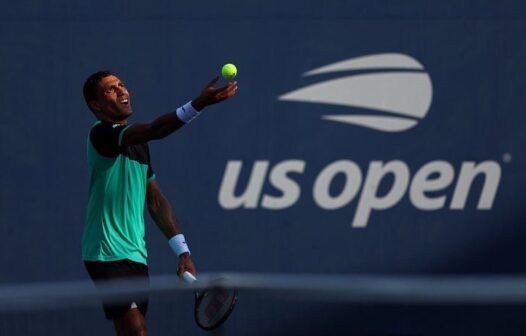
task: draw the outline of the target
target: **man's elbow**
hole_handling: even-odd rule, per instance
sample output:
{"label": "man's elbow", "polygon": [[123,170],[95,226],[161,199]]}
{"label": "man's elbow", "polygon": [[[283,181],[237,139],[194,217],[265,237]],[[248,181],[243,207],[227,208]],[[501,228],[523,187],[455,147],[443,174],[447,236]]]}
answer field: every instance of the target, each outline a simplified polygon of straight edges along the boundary
{"label": "man's elbow", "polygon": [[170,133],[165,127],[161,125],[156,125],[154,122],[150,127],[150,132],[152,141],[153,140],[159,140],[164,138],[170,134]]}
{"label": "man's elbow", "polygon": [[160,202],[156,199],[148,199],[147,203],[147,207],[150,214],[153,215],[159,212],[161,205],[160,207]]}

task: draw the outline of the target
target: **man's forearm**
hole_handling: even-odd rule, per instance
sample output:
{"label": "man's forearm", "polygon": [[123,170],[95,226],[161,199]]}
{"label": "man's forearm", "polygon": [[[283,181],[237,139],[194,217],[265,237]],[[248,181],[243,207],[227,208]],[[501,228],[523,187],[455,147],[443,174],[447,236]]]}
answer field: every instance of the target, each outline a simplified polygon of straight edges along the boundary
{"label": "man's forearm", "polygon": [[235,95],[237,88],[237,82],[231,82],[224,86],[216,89],[214,85],[220,78],[216,77],[208,84],[198,97],[194,99],[188,104],[186,104],[177,109],[176,112],[166,114],[156,119],[150,123],[132,125],[124,134],[123,143],[129,145],[145,143],[151,140],[161,139],[169,135],[193,119],[207,106],[221,102]]}
{"label": "man's forearm", "polygon": [[174,212],[168,201],[163,197],[159,197],[154,200],[148,204],[148,208],[151,216],[159,228],[165,236],[169,239],[177,234],[181,233],[180,227],[178,221]]}
{"label": "man's forearm", "polygon": [[153,140],[161,139],[169,135],[189,122],[198,115],[199,111],[205,107],[198,103],[199,109],[194,107],[194,102],[192,101],[180,107],[174,112],[165,114],[157,118],[152,122],[132,125],[124,134],[123,143],[127,145],[131,145],[143,143]]}
{"label": "man's forearm", "polygon": [[151,124],[151,140],[157,139],[161,139],[169,135],[174,132],[178,129],[185,125],[185,123],[179,119],[176,112],[168,113],[161,116],[154,120]]}
{"label": "man's forearm", "polygon": [[169,135],[186,124],[178,118],[177,114],[174,112],[162,115],[150,123],[136,124],[132,125],[124,134],[123,143],[127,145],[133,145],[145,143],[151,140],[161,139]]}

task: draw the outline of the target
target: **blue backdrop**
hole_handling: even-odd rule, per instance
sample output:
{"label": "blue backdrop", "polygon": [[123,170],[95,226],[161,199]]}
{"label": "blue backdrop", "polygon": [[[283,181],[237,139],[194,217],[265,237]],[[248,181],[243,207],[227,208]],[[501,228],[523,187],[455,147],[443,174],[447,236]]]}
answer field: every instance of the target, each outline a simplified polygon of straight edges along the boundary
{"label": "blue backdrop", "polygon": [[[154,169],[161,187],[176,209],[200,271],[273,272],[346,274],[521,274],[526,272],[522,188],[526,186],[524,167],[526,74],[525,5],[520,1],[375,1],[241,1],[160,1],[148,4],[135,1],[41,1],[0,2],[0,146],[3,159],[0,195],[1,283],[88,279],[80,259],[80,241],[87,196],[86,135],[95,119],[83,101],[82,86],[89,73],[110,68],[122,78],[131,92],[134,112],[133,121],[148,121],[193,99],[226,62],[238,65],[239,92],[233,100],[208,108],[198,119],[168,138],[150,144]],[[414,307],[296,303],[247,292],[226,328],[231,335],[296,334],[388,335],[415,334],[522,334],[524,307]],[[113,331],[100,309],[0,315],[0,335],[89,335],[94,329],[110,335]],[[152,301],[148,322],[151,334],[205,334],[192,324],[190,294],[177,297],[178,303]],[[152,220],[147,221],[147,238],[151,275],[175,273],[176,260]]]}

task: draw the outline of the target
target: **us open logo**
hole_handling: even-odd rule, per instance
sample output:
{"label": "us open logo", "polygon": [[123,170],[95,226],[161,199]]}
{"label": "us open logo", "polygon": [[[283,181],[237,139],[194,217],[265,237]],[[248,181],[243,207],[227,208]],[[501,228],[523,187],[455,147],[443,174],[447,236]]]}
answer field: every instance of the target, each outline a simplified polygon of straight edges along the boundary
{"label": "us open logo", "polygon": [[[275,162],[268,160],[227,160],[218,195],[218,203],[224,210],[251,209],[264,209],[270,211],[284,210],[297,205],[302,195],[310,196],[316,207],[326,211],[333,211],[355,205],[355,211],[349,226],[353,228],[366,228],[374,217],[374,213],[391,209],[405,199],[418,211],[436,211],[444,209],[455,211],[466,209],[468,198],[477,198],[476,210],[491,210],[499,188],[502,171],[499,162],[493,160],[453,162],[440,159],[432,159],[419,167],[411,166],[400,158],[387,161],[376,159],[361,167],[357,162],[344,158],[335,159],[321,168],[314,178],[300,183],[299,176],[304,174],[309,164],[306,160],[293,158]],[[364,56],[335,63],[306,72],[303,76],[311,76],[337,72],[346,72],[341,78],[325,80],[284,94],[277,99],[285,101],[348,106],[353,114],[323,114],[321,119],[364,127],[383,132],[401,132],[416,126],[427,114],[431,105],[433,93],[430,77],[419,62],[407,55],[391,53]],[[331,192],[331,186],[337,177],[343,175],[346,179],[338,193]],[[389,190],[381,192],[379,188],[385,179],[392,179]],[[248,180],[241,182],[242,171],[248,171]],[[267,192],[265,187],[270,185],[275,191]],[[480,187],[473,188],[476,180]]]}
{"label": "us open logo", "polygon": [[345,72],[345,76],[340,78],[327,80],[292,91],[279,96],[277,100],[297,102],[337,105],[353,108],[360,108],[360,111],[371,111],[366,114],[332,114],[322,115],[321,119],[337,122],[351,124],[385,132],[399,132],[407,130],[417,125],[427,114],[431,105],[433,93],[432,84],[429,74],[425,71],[423,65],[413,58],[407,55],[396,53],[386,53],[358,57],[327,65],[304,73],[303,77],[339,72]]}

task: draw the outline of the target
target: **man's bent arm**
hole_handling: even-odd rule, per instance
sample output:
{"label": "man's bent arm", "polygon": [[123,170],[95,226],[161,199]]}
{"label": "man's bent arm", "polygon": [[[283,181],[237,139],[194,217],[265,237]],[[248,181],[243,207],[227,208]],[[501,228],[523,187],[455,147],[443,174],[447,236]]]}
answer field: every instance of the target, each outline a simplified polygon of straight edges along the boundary
{"label": "man's bent arm", "polygon": [[130,128],[125,131],[122,143],[125,145],[131,145],[145,143],[151,140],[161,139],[169,135],[186,124],[178,118],[177,114],[174,112],[172,113],[168,113],[156,119],[150,123],[133,124]]}
{"label": "man's bent arm", "polygon": [[[147,194],[146,199],[149,212],[154,221],[168,240],[181,232],[180,227],[176,217],[168,201],[159,188],[157,181],[154,180],[147,185]],[[186,270],[193,274],[196,275],[196,270],[188,252],[184,252],[179,257],[179,266],[177,272],[180,277]]]}
{"label": "man's bent arm", "polygon": [[[169,135],[186,124],[180,119],[176,112],[172,112],[161,116],[150,123],[135,124],[125,131],[122,142],[125,145],[131,145],[145,143],[151,140],[161,139]],[[192,107],[198,112],[202,111],[205,107],[225,100],[235,95],[237,88],[237,82],[231,82],[220,88],[215,88],[214,84],[218,81],[218,76],[205,87],[205,88],[198,97],[191,101]]]}
{"label": "man's bent arm", "polygon": [[147,204],[150,215],[166,238],[169,239],[175,235],[181,233],[178,221],[168,201],[161,191],[156,180],[154,180],[147,185]]}

